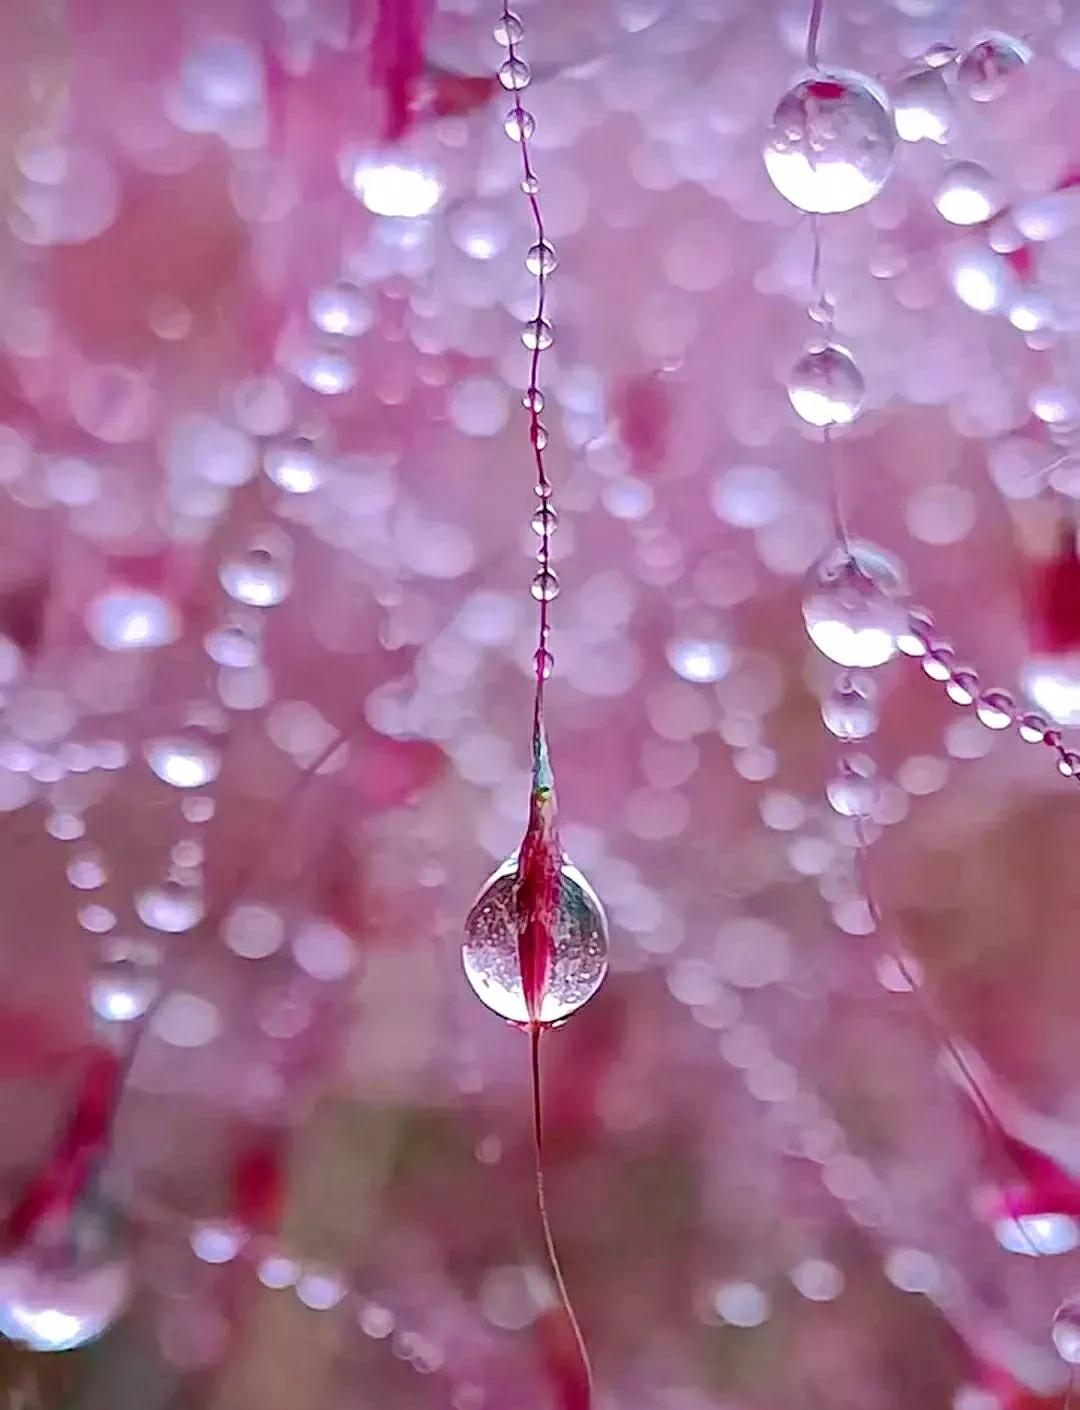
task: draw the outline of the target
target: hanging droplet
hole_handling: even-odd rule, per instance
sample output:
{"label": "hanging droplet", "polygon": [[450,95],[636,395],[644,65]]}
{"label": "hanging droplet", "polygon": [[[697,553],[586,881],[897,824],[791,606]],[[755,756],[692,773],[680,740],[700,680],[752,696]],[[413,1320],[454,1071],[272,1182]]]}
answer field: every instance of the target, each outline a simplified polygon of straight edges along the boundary
{"label": "hanging droplet", "polygon": [[298,437],[267,448],[263,458],[263,468],[269,479],[280,488],[290,494],[307,494],[317,489],[323,481],[325,470],[322,458],[312,442],[304,437]]}
{"label": "hanging droplet", "polygon": [[880,795],[874,762],[865,756],[855,756],[841,761],[838,773],[826,786],[826,794],[831,807],[841,816],[859,819],[869,819]]}
{"label": "hanging droplet", "polygon": [[955,703],[962,706],[969,706],[974,704],[979,692],[979,682],[976,674],[972,669],[961,667],[952,670],[946,688],[946,695]]}
{"label": "hanging droplet", "polygon": [[532,443],[537,449],[542,450],[546,449],[549,439],[548,431],[544,425],[536,421],[530,428],[530,439]]}
{"label": "hanging droplet", "polygon": [[520,42],[524,36],[524,25],[520,18],[512,12],[506,11],[496,22],[493,28],[493,34],[497,43],[504,47],[509,47]]}
{"label": "hanging droplet", "polygon": [[827,294],[822,294],[821,296],[813,300],[807,309],[808,315],[814,322],[825,327],[831,327],[835,318],[835,304]]}
{"label": "hanging droplet", "polygon": [[550,602],[557,597],[560,589],[559,581],[555,573],[547,569],[542,569],[533,578],[530,590],[533,597],[538,601]]}
{"label": "hanging droplet", "polygon": [[204,641],[206,652],[217,664],[242,669],[256,664],[261,657],[260,623],[256,620],[242,620],[238,617],[228,619],[208,633]]}
{"label": "hanging droplet", "polygon": [[0,1259],[0,1334],[9,1341],[37,1352],[63,1352],[87,1345],[109,1329],[125,1309],[131,1290],[131,1268],[101,1218],[78,1212],[59,1230],[41,1229],[39,1236]]}
{"label": "hanging droplet", "polygon": [[822,720],[829,732],[837,738],[846,742],[858,741],[869,737],[877,727],[878,715],[874,700],[876,689],[871,681],[845,675],[839,679],[831,693],[822,704]]}
{"label": "hanging droplet", "polygon": [[183,933],[193,928],[202,918],[204,910],[202,894],[199,888],[182,885],[174,880],[167,880],[162,884],[144,888],[135,896],[135,909],[138,916],[148,927],[166,933]]}
{"label": "hanging droplet", "polygon": [[976,709],[977,717],[984,726],[993,730],[1006,729],[1013,721],[1015,713],[1015,702],[1010,694],[1001,690],[984,691],[978,701]]}
{"label": "hanging droplet", "polygon": [[872,668],[886,663],[897,651],[897,636],[907,626],[906,615],[898,600],[906,588],[901,565],[883,550],[867,542],[853,542],[846,546],[837,545],[811,571],[809,591],[803,605],[804,622],[812,642],[829,660],[849,668]]}
{"label": "hanging droplet", "polygon": [[531,522],[531,526],[534,533],[541,537],[551,534],[556,529],[558,522],[557,512],[550,504],[542,503],[534,513]]}
{"label": "hanging droplet", "polygon": [[[537,1016],[542,1024],[558,1023],[572,1015],[598,990],[607,970],[608,943],[607,924],[602,904],[582,874],[564,857],[559,874],[559,895],[551,937],[553,950]],[[475,993],[488,1008],[510,1022],[526,1024],[529,1020],[519,961],[518,861],[516,854],[507,859],[489,879],[467,916],[462,956],[466,976]]]}
{"label": "hanging droplet", "polygon": [[1071,727],[1080,724],[1080,651],[1071,651],[1060,655],[1048,654],[1032,657],[1024,666],[1021,677],[1024,690],[1032,702],[1056,724]]}
{"label": "hanging droplet", "polygon": [[535,276],[548,275],[557,268],[557,260],[556,253],[553,245],[545,239],[533,244],[528,250],[525,261],[528,272]]}
{"label": "hanging droplet", "polygon": [[1049,722],[1041,715],[1033,713],[1024,713],[1017,721],[1018,734],[1023,741],[1029,743],[1043,743],[1050,728]]}
{"label": "hanging droplet", "polygon": [[266,539],[254,543],[245,551],[224,561],[219,570],[219,578],[226,592],[236,601],[248,606],[266,608],[277,605],[285,599],[291,588],[291,567],[283,545]]}
{"label": "hanging droplet", "polygon": [[153,972],[130,957],[122,956],[114,959],[105,959],[98,965],[90,984],[90,1004],[96,1015],[103,1021],[124,1023],[143,1016],[158,992],[158,981]]}
{"label": "hanging droplet", "polygon": [[535,134],[535,118],[530,112],[524,109],[514,108],[509,111],[504,120],[504,129],[511,140],[517,142],[530,140]]}
{"label": "hanging droplet", "polygon": [[817,427],[850,424],[861,412],[865,397],[865,383],[856,363],[847,350],[835,344],[819,344],[808,349],[793,367],[788,383],[788,394],[792,407],[803,421]]}
{"label": "hanging droplet", "polygon": [[897,136],[888,99],[876,83],[862,75],[836,70],[808,75],[782,97],[774,113],[763,153],[768,174],[779,193],[800,211],[822,213],[848,211],[866,203],[876,195],[889,175]]}
{"label": "hanging droplet", "polygon": [[201,788],[214,781],[218,775],[221,760],[219,750],[197,732],[180,735],[159,737],[148,741],[144,747],[144,754],[152,770],[163,781],[180,789]]}
{"label": "hanging droplet", "polygon": [[1000,32],[994,31],[986,35],[966,51],[959,63],[957,81],[960,88],[975,101],[991,101],[1001,96],[1007,89],[1010,78],[1030,61],[1032,54],[1030,47],[1021,40]]}
{"label": "hanging droplet", "polygon": [[544,395],[539,389],[531,389],[526,392],[522,398],[522,405],[526,410],[534,411],[538,414],[543,412],[546,403]]}
{"label": "hanging droplet", "polygon": [[358,286],[348,281],[343,280],[316,290],[309,299],[309,314],[315,326],[323,332],[336,336],[353,337],[359,336],[372,326],[374,319],[374,311],[367,297]]}
{"label": "hanging droplet", "polygon": [[1000,210],[1004,201],[1004,195],[999,183],[986,168],[975,162],[956,162],[949,166],[942,178],[934,198],[934,204],[941,215],[952,224],[964,226],[978,224],[988,220]]}
{"label": "hanging droplet", "polygon": [[520,91],[525,89],[531,81],[531,72],[528,64],[519,57],[515,56],[503,61],[498,70],[499,81],[504,88],[511,91]]}
{"label": "hanging droplet", "polygon": [[545,648],[541,648],[534,654],[534,666],[542,679],[547,680],[551,675],[554,665],[554,658],[552,653]]}
{"label": "hanging droplet", "polygon": [[553,332],[551,324],[543,317],[530,319],[525,325],[521,334],[521,340],[525,347],[531,350],[545,350],[551,346],[553,341]]}
{"label": "hanging droplet", "polygon": [[926,140],[941,144],[948,140],[953,111],[953,103],[941,73],[932,67],[918,68],[896,82],[891,96],[897,133],[901,140],[911,143]]}
{"label": "hanging droplet", "polygon": [[536,194],[540,188],[539,179],[533,174],[529,174],[520,182],[520,188],[524,194],[531,196]]}
{"label": "hanging droplet", "polygon": [[1054,1346],[1061,1358],[1069,1365],[1080,1365],[1080,1302],[1069,1300],[1062,1304],[1054,1314],[1051,1334]]}

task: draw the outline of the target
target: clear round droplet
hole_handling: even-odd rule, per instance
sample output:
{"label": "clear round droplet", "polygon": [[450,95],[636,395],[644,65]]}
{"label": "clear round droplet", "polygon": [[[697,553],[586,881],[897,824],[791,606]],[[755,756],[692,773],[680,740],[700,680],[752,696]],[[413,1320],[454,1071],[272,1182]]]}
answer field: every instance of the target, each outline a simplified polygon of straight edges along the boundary
{"label": "clear round droplet", "polygon": [[944,173],[934,197],[934,203],[939,213],[951,224],[964,226],[977,224],[987,221],[1001,209],[1004,201],[1004,193],[996,178],[984,167],[978,163],[965,161],[951,164]]}
{"label": "clear round droplet", "polygon": [[519,43],[524,38],[524,26],[520,18],[512,12],[506,11],[496,22],[493,28],[493,34],[497,43],[504,47]]}
{"label": "clear round droplet", "polygon": [[557,268],[557,258],[554,246],[545,239],[533,244],[528,250],[525,261],[528,272],[535,276],[548,275]]}
{"label": "clear round droplet", "polygon": [[507,114],[504,120],[504,129],[511,140],[517,142],[526,141],[532,138],[535,133],[535,118],[530,112],[524,109],[513,108]]}
{"label": "clear round droplet", "polygon": [[275,606],[284,600],[291,588],[291,570],[287,555],[280,551],[277,545],[266,542],[255,542],[247,550],[224,561],[219,569],[219,578],[226,592],[236,601],[248,606],[263,608]]}
{"label": "clear round droplet", "polygon": [[876,690],[871,681],[844,675],[837,683],[822,705],[822,718],[826,728],[833,736],[845,742],[859,741],[872,735],[878,725],[878,714],[875,702]]}
{"label": "clear round droplet", "polygon": [[947,142],[953,115],[953,101],[940,72],[931,66],[917,69],[898,80],[891,95],[897,134],[905,142],[931,141],[940,144]]}
{"label": "clear round droplet", "polygon": [[534,195],[539,191],[540,187],[539,180],[533,173],[523,178],[520,184],[520,188],[525,195]]}
{"label": "clear round droplet", "polygon": [[812,642],[830,661],[848,668],[874,668],[887,662],[897,651],[897,637],[906,625],[906,615],[899,600],[905,589],[905,577],[897,560],[873,544],[853,541],[848,546],[838,545],[823,557],[811,572],[808,592],[803,605],[804,622]]}
{"label": "clear round droplet", "polygon": [[960,61],[957,76],[958,86],[974,101],[991,101],[1001,96],[1007,90],[1010,78],[1030,61],[1032,50],[1023,41],[1002,32],[995,31],[986,35],[966,51]]}
{"label": "clear round droplet", "polygon": [[201,788],[214,781],[218,775],[221,759],[219,750],[199,734],[192,733],[158,737],[148,741],[144,747],[144,754],[152,770],[162,781],[181,789]]}
{"label": "clear round droplet", "polygon": [[1015,712],[1015,702],[1010,694],[1001,690],[984,691],[978,701],[976,709],[977,717],[984,726],[993,730],[1004,730],[1013,722]]}
{"label": "clear round droplet", "polygon": [[546,569],[541,569],[533,578],[530,590],[532,595],[536,600],[550,602],[558,596],[560,585],[555,573]]}
{"label": "clear round droplet", "polygon": [[865,401],[865,385],[863,377],[850,353],[843,347],[832,343],[810,347],[792,368],[788,383],[788,397],[795,412],[805,423],[818,427],[850,424],[859,414]]}
{"label": "clear round droplet", "polygon": [[[552,934],[553,952],[539,1007],[539,1021],[545,1024],[558,1023],[577,1012],[598,989],[607,971],[608,942],[607,923],[602,905],[583,875],[564,857],[561,868],[558,904]],[[475,993],[488,1008],[508,1021],[523,1024],[529,1021],[518,956],[520,925],[517,900],[517,856],[509,857],[496,871],[483,888],[466,919],[462,957],[466,976]]]}
{"label": "clear round droplet", "polygon": [[540,537],[551,534],[557,528],[558,522],[557,512],[550,504],[542,503],[533,514],[531,525],[533,532]]}
{"label": "clear round droplet", "polygon": [[516,56],[504,60],[498,70],[499,81],[504,88],[510,91],[521,91],[528,87],[531,80],[531,73],[528,63]]}
{"label": "clear round droplet", "polygon": [[131,1289],[130,1266],[102,1238],[82,1241],[72,1239],[57,1247],[29,1248],[0,1260],[0,1333],[8,1340],[37,1352],[62,1352],[84,1346],[100,1337],[117,1320],[127,1303]]}
{"label": "clear round droplet", "polygon": [[1043,743],[1050,728],[1049,722],[1041,715],[1029,712],[1021,715],[1017,722],[1018,734],[1023,741],[1029,743]]}
{"label": "clear round droplet", "polygon": [[533,318],[526,323],[521,334],[521,340],[525,347],[531,350],[545,350],[551,346],[553,341],[553,332],[551,324],[545,318]]}
{"label": "clear round droplet", "polygon": [[1080,1365],[1080,1302],[1072,1299],[1062,1304],[1054,1314],[1051,1335],[1054,1346],[1060,1357],[1069,1365]]}
{"label": "clear round droplet", "polygon": [[832,69],[807,75],[782,97],[774,113],[763,151],[767,171],[778,192],[800,211],[818,213],[847,211],[865,204],[877,194],[889,175],[897,136],[888,98],[880,87],[864,75]]}

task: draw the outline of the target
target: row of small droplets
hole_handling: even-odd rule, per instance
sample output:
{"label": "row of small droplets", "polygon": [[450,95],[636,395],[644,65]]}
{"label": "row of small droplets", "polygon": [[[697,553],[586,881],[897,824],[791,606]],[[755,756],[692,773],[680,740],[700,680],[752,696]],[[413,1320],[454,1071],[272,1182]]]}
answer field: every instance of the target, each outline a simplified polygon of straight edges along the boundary
{"label": "row of small droplets", "polygon": [[547,316],[547,281],[556,266],[555,249],[547,238],[538,197],[539,183],[533,167],[529,142],[535,131],[535,117],[522,105],[521,94],[532,78],[528,64],[519,56],[518,47],[525,31],[521,20],[505,4],[493,31],[496,41],[509,52],[497,73],[502,86],[513,93],[513,104],[503,123],[509,138],[519,145],[522,168],[521,189],[528,201],[535,237],[526,255],[526,267],[535,279],[535,314],[525,325],[521,334],[523,344],[531,353],[523,404],[529,416],[529,433],[535,464],[535,492],[539,503],[532,517],[532,528],[539,538],[538,569],[531,583],[532,596],[539,602],[538,640],[534,660],[536,675],[536,699],[538,711],[542,700],[543,683],[552,670],[553,658],[548,647],[549,627],[549,605],[559,593],[559,582],[551,567],[551,537],[558,520],[552,500],[552,488],[545,469],[544,454],[549,435],[540,418],[545,402],[539,386],[539,356],[552,345],[553,331]]}

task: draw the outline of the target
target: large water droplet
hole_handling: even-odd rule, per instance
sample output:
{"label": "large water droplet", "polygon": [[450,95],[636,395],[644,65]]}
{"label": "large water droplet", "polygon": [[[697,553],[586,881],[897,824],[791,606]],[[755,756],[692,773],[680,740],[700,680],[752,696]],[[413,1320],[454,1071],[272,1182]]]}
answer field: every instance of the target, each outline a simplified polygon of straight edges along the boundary
{"label": "large water droplet", "polygon": [[812,346],[796,363],[791,372],[788,384],[788,396],[793,408],[804,422],[819,427],[849,424],[860,414],[865,398],[865,383],[856,363],[847,350],[835,344]]}
{"label": "large water droplet", "polygon": [[[511,1022],[525,1024],[529,1019],[519,961],[518,865],[516,855],[507,859],[490,878],[468,914],[462,955],[466,975],[475,993],[492,1011]],[[538,1015],[543,1024],[559,1023],[577,1011],[598,989],[607,971],[608,939],[606,919],[602,905],[583,875],[564,857],[561,868],[557,916],[552,935],[553,953]]]}
{"label": "large water droplet", "polygon": [[848,211],[864,204],[876,195],[889,175],[897,137],[887,96],[872,80],[854,73],[836,70],[808,75],[782,97],[775,111],[763,151],[766,168],[777,191],[801,211],[822,213]]}
{"label": "large water droplet", "polygon": [[869,668],[885,664],[897,651],[897,637],[906,626],[906,616],[898,600],[906,587],[902,570],[894,558],[872,544],[857,542],[834,548],[812,570],[809,590],[802,608],[808,634],[818,649],[830,660],[841,666]]}
{"label": "large water droplet", "polygon": [[70,1249],[66,1244],[56,1248],[29,1248],[0,1261],[0,1332],[6,1339],[39,1352],[65,1351],[86,1345],[102,1335],[116,1320],[125,1307],[130,1291],[130,1274],[127,1262],[104,1248]]}
{"label": "large water droplet", "polygon": [[1010,78],[1030,61],[1032,50],[1023,41],[1003,33],[995,31],[988,34],[968,49],[960,61],[957,78],[959,87],[976,101],[990,101],[999,97],[1006,91]]}

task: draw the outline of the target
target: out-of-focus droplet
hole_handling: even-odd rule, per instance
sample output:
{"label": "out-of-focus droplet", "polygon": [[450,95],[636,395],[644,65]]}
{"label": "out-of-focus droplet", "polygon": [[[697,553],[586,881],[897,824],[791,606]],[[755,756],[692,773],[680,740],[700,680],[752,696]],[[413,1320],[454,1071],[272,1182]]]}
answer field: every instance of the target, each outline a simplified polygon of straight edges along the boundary
{"label": "out-of-focus droplet", "polygon": [[937,210],[950,223],[958,225],[972,225],[984,222],[1001,210],[1004,198],[1000,185],[992,174],[979,163],[962,161],[954,163],[947,168],[939,184],[934,200]]}
{"label": "out-of-focus droplet", "polygon": [[[489,1009],[510,1022],[525,1024],[529,1019],[519,960],[518,864],[516,855],[507,859],[488,880],[467,916],[462,956],[466,976],[475,993]],[[583,875],[564,857],[560,871],[558,906],[551,936],[553,951],[537,1015],[542,1024],[558,1023],[572,1015],[598,990],[607,970],[608,939],[606,919],[602,905]]]}
{"label": "out-of-focus droplet", "polygon": [[251,544],[248,549],[223,561],[219,570],[219,578],[225,590],[234,600],[247,606],[265,608],[277,605],[287,597],[292,585],[292,574],[286,542],[267,537]]}
{"label": "out-of-focus droplet", "polygon": [[323,459],[312,442],[301,437],[296,438],[267,448],[263,458],[263,468],[269,479],[281,489],[292,494],[308,494],[317,489],[323,481],[325,470]]}
{"label": "out-of-focus droplet", "polygon": [[989,101],[998,98],[1006,91],[1010,78],[1030,61],[1032,54],[1030,47],[1021,40],[1003,33],[995,31],[986,35],[966,51],[960,61],[957,76],[958,85],[968,96],[977,101]]}
{"label": "out-of-focus droplet", "polygon": [[1032,1257],[1055,1256],[1070,1252],[1080,1244],[1080,1227],[1071,1216],[1058,1213],[1020,1215],[1004,1215],[994,1224],[994,1234],[1001,1247],[1007,1251]]}
{"label": "out-of-focus droplet", "polygon": [[1080,724],[1080,653],[1072,652],[1059,655],[1038,656],[1029,660],[1023,668],[1021,679],[1025,693],[1036,706],[1058,725],[1073,727]]}
{"label": "out-of-focus droplet", "polygon": [[130,957],[123,956],[113,959],[107,958],[99,964],[90,982],[90,1002],[95,1014],[103,1021],[123,1023],[132,1021],[146,1013],[158,990],[158,981],[151,969]]}
{"label": "out-of-focus droplet", "polygon": [[1080,1302],[1069,1300],[1059,1306],[1054,1315],[1051,1334],[1054,1346],[1062,1360],[1072,1366],[1080,1365]]}
{"label": "out-of-focus droplet", "polygon": [[889,175],[897,135],[888,99],[876,83],[862,75],[836,70],[808,75],[782,97],[775,111],[764,148],[765,165],[775,188],[793,205],[802,211],[822,213],[848,211],[866,203],[878,193]]}
{"label": "out-of-focus droplet", "polygon": [[859,819],[870,818],[878,798],[880,789],[873,761],[864,756],[842,759],[837,775],[826,785],[826,794],[831,807],[841,816]]}
{"label": "out-of-focus droplet", "polygon": [[862,375],[850,353],[835,343],[810,347],[793,367],[788,382],[788,394],[792,407],[803,421],[817,427],[849,424],[860,414],[865,398],[865,385]]}
{"label": "out-of-focus droplet", "polygon": [[317,289],[312,295],[309,302],[309,312],[314,325],[324,333],[346,337],[357,337],[367,331],[374,321],[374,313],[370,302],[361,289],[347,281],[340,281]]}
{"label": "out-of-focus droplet", "polygon": [[162,736],[148,741],[143,750],[151,769],[163,781],[180,789],[201,788],[212,782],[217,776],[220,766],[220,751],[195,732],[184,735]]}
{"label": "out-of-focus droplet", "polygon": [[180,634],[180,623],[177,613],[170,603],[153,593],[135,589],[118,587],[106,590],[91,600],[86,609],[86,623],[89,634],[97,644],[111,651],[131,651],[157,648],[175,642]]}
{"label": "out-of-focus droplet", "polygon": [[837,545],[812,569],[808,592],[803,605],[804,622],[812,642],[829,660],[849,668],[871,668],[885,664],[897,651],[897,637],[906,627],[906,616],[899,601],[906,584],[899,563],[882,549],[865,542],[853,542],[846,546]]}
{"label": "out-of-focus droplet", "polygon": [[182,933],[191,929],[202,919],[204,908],[202,893],[198,888],[185,886],[173,881],[143,888],[135,897],[135,909],[140,919],[150,928],[165,933]]}
{"label": "out-of-focus droplet", "polygon": [[731,654],[726,644],[719,640],[679,636],[668,642],[666,655],[670,664],[677,674],[686,680],[701,683],[710,683],[722,679],[728,672],[731,666]]}
{"label": "out-of-focus droplet", "polygon": [[442,184],[430,170],[393,161],[378,162],[363,156],[345,160],[342,170],[346,184],[374,215],[403,219],[416,219],[430,214],[438,204],[442,194]]}

